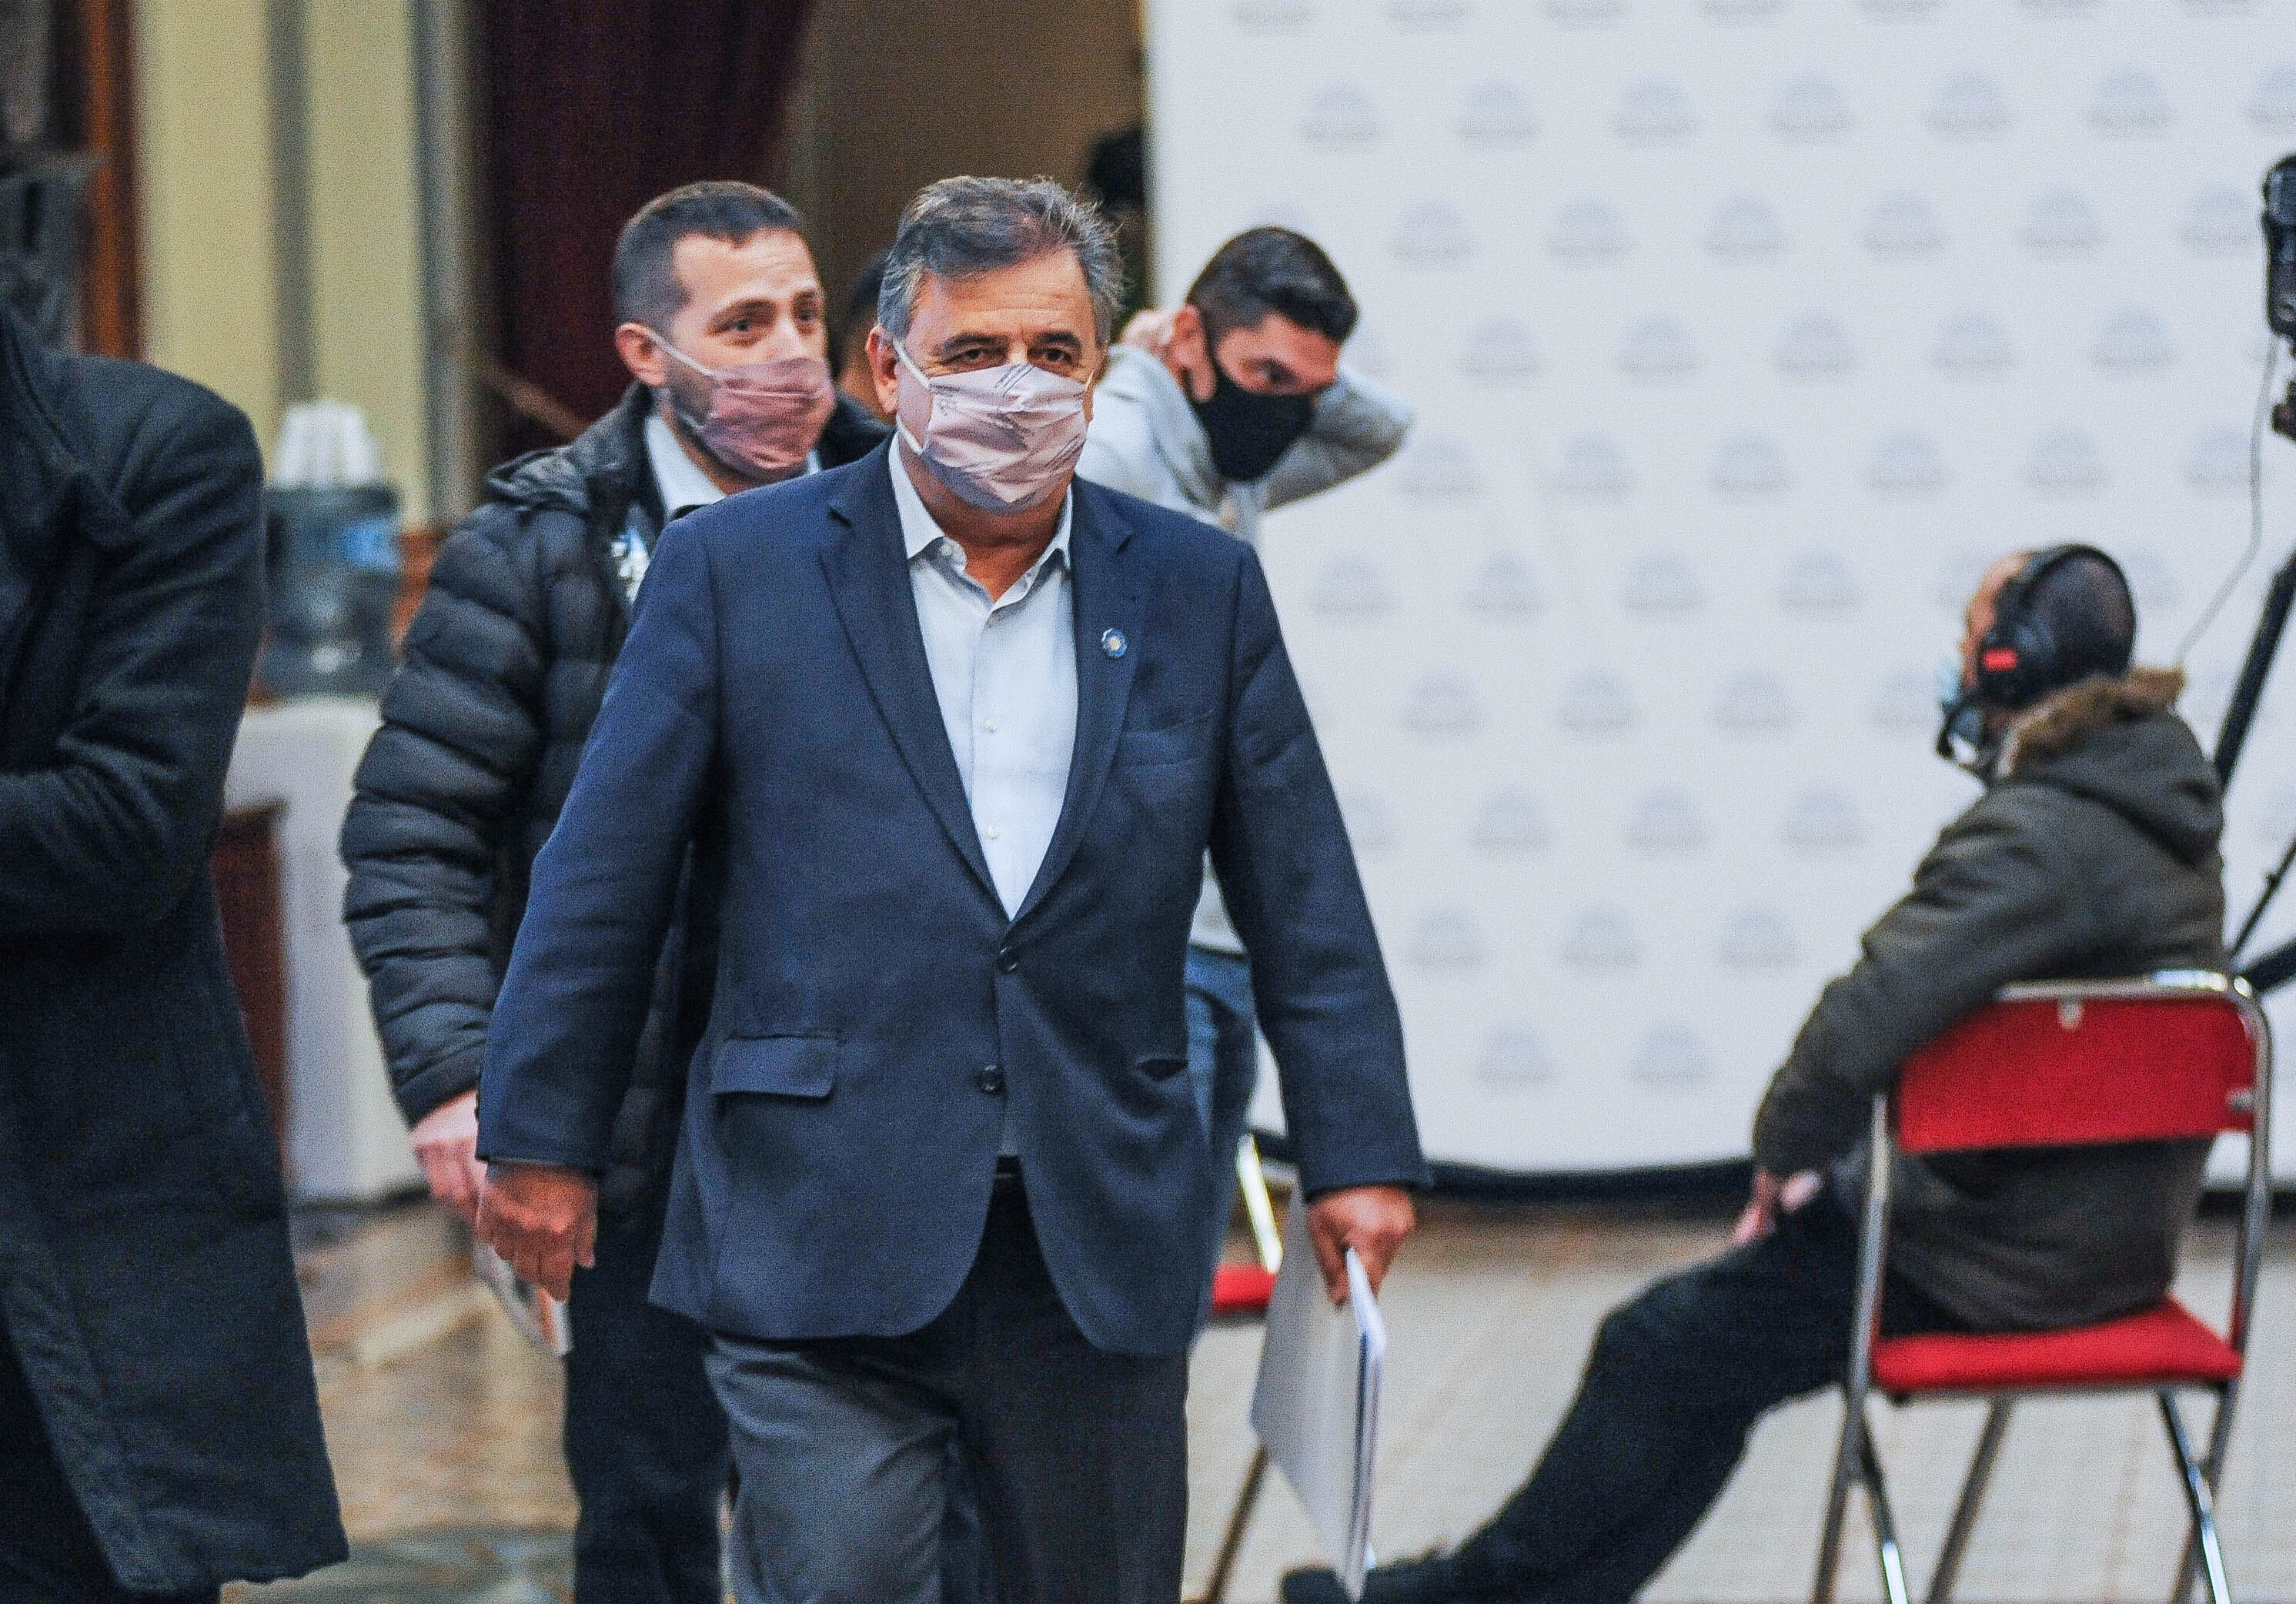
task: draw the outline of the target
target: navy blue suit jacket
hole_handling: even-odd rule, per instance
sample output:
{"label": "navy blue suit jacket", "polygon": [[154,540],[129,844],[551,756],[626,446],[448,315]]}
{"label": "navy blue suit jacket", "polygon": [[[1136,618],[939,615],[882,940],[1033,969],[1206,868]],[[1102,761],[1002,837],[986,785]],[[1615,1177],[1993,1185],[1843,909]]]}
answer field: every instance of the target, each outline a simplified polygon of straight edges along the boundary
{"label": "navy blue suit jacket", "polygon": [[714,1329],[774,1341],[908,1332],[951,1302],[976,1255],[1008,1100],[1038,1239],[1054,1282],[1083,1333],[1107,1351],[1166,1354],[1190,1341],[1205,1285],[1201,1250],[1227,1158],[1210,1154],[1185,1071],[1183,960],[1207,846],[1251,960],[1262,1027],[1279,1060],[1288,1125],[1308,1191],[1423,1179],[1397,1011],[1328,776],[1252,551],[1209,525],[1078,480],[1071,536],[1079,706],[1073,763],[1058,827],[1034,886],[1009,920],[993,888],[940,716],[920,632],[884,451],[849,467],[737,496],[679,521],[663,536],[570,798],[535,868],[529,904],[493,1019],[480,1098],[486,1156],[602,1169],[689,839],[720,913],[715,1005],[693,1064],[654,1299]]}

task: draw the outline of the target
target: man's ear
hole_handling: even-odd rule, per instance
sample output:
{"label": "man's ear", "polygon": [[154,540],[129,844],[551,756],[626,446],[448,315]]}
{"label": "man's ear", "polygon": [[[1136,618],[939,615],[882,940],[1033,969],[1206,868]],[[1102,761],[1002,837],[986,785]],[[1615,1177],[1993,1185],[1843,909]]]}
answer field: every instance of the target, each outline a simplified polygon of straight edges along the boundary
{"label": "man's ear", "polygon": [[1186,393],[1199,403],[1210,400],[1217,385],[1213,358],[1201,313],[1193,303],[1184,303],[1172,313],[1169,334],[1164,358]]}
{"label": "man's ear", "polygon": [[658,337],[644,324],[632,322],[618,325],[614,336],[617,350],[626,367],[636,380],[652,389],[659,389],[666,381],[668,359],[661,350]]}
{"label": "man's ear", "polygon": [[866,339],[865,353],[867,364],[881,411],[889,418],[898,414],[899,397],[898,375],[900,364],[891,338],[881,325],[872,326]]}

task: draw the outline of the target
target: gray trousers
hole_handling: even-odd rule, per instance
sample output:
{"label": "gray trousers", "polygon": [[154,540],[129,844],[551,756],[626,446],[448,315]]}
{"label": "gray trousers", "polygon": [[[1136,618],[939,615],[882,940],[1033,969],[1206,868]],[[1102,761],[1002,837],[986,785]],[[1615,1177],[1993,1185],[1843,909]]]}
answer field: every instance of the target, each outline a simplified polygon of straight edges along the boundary
{"label": "gray trousers", "polygon": [[949,1447],[955,1443],[972,1482],[1002,1604],[1177,1604],[1185,1528],[1185,1354],[1142,1360],[1105,1354],[1086,1340],[1066,1312],[1044,1265],[1021,1186],[1000,1181],[974,1267],[948,1310],[909,1336],[775,1344],[718,1334],[708,1365],[729,1419],[739,1482],[730,1558],[741,1604],[940,1604]]}

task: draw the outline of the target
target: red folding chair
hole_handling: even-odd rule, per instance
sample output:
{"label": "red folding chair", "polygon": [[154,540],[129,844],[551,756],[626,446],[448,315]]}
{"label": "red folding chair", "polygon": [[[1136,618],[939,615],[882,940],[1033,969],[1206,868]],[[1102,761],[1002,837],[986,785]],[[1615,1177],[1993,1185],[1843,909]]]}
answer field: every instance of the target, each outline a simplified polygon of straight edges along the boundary
{"label": "red folding chair", "polygon": [[[2197,1571],[2215,1604],[2231,1604],[2213,1507],[2244,1360],[2271,1194],[2267,1142],[2270,1042],[2264,1014],[2245,983],[2211,973],[2173,971],[2138,980],[2020,985],[1938,1038],[1905,1064],[1895,1094],[1874,1102],[1872,1176],[1864,1207],[1854,1344],[1844,1383],[1845,1412],[1821,1545],[1814,1600],[1828,1604],[1833,1595],[1846,1502],[1853,1478],[1866,1490],[1886,1600],[1907,1604],[1907,1576],[1866,1408],[1874,1391],[1899,1404],[1927,1398],[1984,1398],[1990,1405],[1929,1588],[1931,1604],[1944,1604],[1953,1588],[2015,1400],[2037,1395],[2154,1393],[2191,1517],[2172,1599],[2181,1604]],[[2229,1132],[2251,1138],[2228,1330],[2221,1336],[2172,1297],[2144,1311],[2094,1326],[2038,1334],[1879,1337],[1877,1322],[1886,1253],[1890,1155],[2210,1137]],[[2196,1457],[2176,1400],[2177,1392],[2213,1394],[2217,1405],[2206,1457]]]}

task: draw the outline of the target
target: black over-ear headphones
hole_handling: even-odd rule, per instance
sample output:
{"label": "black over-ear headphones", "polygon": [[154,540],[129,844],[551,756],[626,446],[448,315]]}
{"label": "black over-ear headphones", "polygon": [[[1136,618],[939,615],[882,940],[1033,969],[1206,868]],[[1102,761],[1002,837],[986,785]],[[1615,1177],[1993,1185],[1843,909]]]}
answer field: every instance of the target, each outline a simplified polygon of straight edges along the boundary
{"label": "black over-ear headphones", "polygon": [[2070,543],[2036,552],[1998,593],[1994,622],[1977,645],[1973,700],[1984,706],[2013,710],[2028,706],[2063,683],[2063,648],[2045,619],[2034,613],[2030,599],[2043,578],[2056,567],[2076,557],[2090,558],[2106,564],[2126,590],[2127,577],[2112,556],[2094,546]]}

